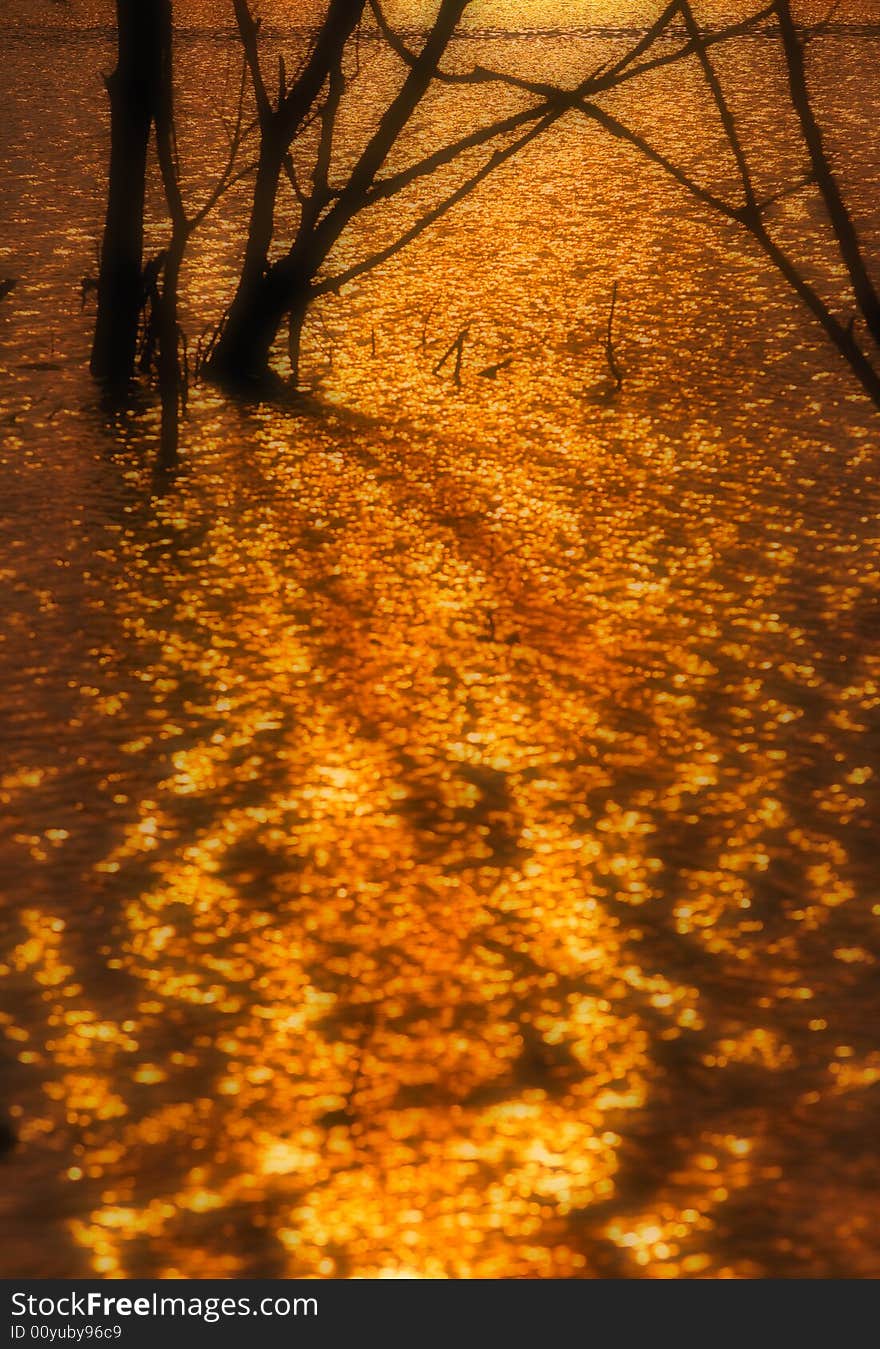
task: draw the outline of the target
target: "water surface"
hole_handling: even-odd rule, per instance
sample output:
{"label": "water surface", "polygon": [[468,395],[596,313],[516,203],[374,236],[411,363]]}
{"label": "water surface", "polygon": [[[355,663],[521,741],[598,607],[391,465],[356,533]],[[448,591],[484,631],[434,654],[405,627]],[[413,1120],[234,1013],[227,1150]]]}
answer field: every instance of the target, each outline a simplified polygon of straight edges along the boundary
{"label": "water surface", "polygon": [[[1,1169],[4,1275],[764,1277],[880,1275],[876,818],[879,686],[876,417],[763,260],[621,148],[574,118],[534,145],[404,255],[318,308],[306,331],[306,398],[287,407],[236,407],[205,385],[193,390],[177,476],[156,469],[157,411],[150,396],[125,415],[106,411],[86,374],[91,313],[79,304],[100,227],[105,127],[99,71],[112,63],[105,19],[43,7],[4,28],[0,269],[21,281],[0,311],[2,557],[3,1097],[21,1140]],[[817,41],[812,72],[867,245],[878,245],[877,32],[866,26]],[[181,35],[181,141],[189,191],[197,198],[216,171],[238,63],[232,44],[197,22]],[[730,184],[695,68],[615,97],[614,108],[716,184]],[[513,37],[487,22],[452,57],[573,77],[626,40],[583,24],[555,33],[525,5]],[[765,39],[723,63],[763,181],[778,185],[801,161]],[[190,340],[230,295],[247,195],[241,190],[198,240],[185,284]],[[517,102],[512,93],[436,94],[412,130],[400,159]],[[776,224],[830,295],[840,283],[810,192],[781,204]],[[359,257],[437,197],[432,183],[344,239],[336,261]],[[345,131],[353,150],[396,72],[380,57]],[[624,389],[613,394],[602,345],[613,281]],[[434,363],[461,328],[469,328],[460,388]]]}

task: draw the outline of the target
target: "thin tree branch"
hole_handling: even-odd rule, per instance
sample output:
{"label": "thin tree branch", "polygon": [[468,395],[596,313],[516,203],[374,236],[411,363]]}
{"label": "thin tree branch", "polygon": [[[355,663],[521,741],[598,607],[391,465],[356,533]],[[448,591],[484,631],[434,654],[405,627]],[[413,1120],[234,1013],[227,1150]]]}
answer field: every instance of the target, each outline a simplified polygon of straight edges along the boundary
{"label": "thin tree branch", "polygon": [[641,137],[609,114],[591,104],[583,104],[581,111],[613,134],[627,141],[688,191],[694,197],[726,218],[742,225],[772,262],[791,288],[815,317],[875,405],[880,409],[880,376],[856,340],[851,325],[844,327],[832,313],[817,291],[808,283],[788,256],[770,236],[759,214],[745,209],[732,207],[697,183],[663,156]]}
{"label": "thin tree branch", "polygon": [[856,229],[825,150],[824,139],[812,108],[807,81],[803,45],[796,30],[789,0],[775,0],[774,9],[777,16],[786,63],[791,99],[799,121],[803,138],[809,154],[813,172],[847,271],[857,303],[875,343],[880,347],[880,296],[868,272]]}
{"label": "thin tree branch", "polygon": [[736,126],[735,120],[725,95],[721,81],[705,48],[704,41],[696,22],[689,0],[680,0],[680,6],[685,25],[716,105],[725,134],[736,162],[743,188],[747,210],[757,216],[758,211],[757,200],[750,169]]}
{"label": "thin tree branch", "polygon": [[347,283],[387,261],[414,240],[469,194],[505,161],[509,159],[549,127],[561,114],[554,109],[543,120],[507,146],[496,151],[482,167],[436,206],[426,213],[391,244],[341,272],[314,285],[311,293],[316,296],[329,293],[336,293]]}
{"label": "thin tree branch", "polygon": [[583,103],[579,110],[588,118],[596,122],[616,138],[626,141],[648,159],[659,167],[698,200],[729,219],[740,221],[742,217],[739,208],[731,205],[702,186],[655,148],[643,137],[604,109],[592,103]]}

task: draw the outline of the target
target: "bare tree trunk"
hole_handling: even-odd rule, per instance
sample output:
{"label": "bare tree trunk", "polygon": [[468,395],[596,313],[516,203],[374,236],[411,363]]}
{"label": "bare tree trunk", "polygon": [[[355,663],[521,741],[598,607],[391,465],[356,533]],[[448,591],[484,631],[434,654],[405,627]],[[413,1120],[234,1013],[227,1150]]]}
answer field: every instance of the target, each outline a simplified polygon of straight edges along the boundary
{"label": "bare tree trunk", "polygon": [[[272,113],[255,50],[255,32],[245,0],[235,0],[241,12],[239,28],[248,58],[265,139],[268,128],[279,135],[283,153],[279,170],[305,116],[327,82],[321,146],[315,166],[312,195],[303,208],[296,236],[286,255],[257,274],[257,257],[247,281],[243,276],[210,364],[212,374],[227,382],[259,383],[267,377],[270,352],[286,315],[302,307],[302,314],[294,318],[294,329],[301,328],[306,309],[314,297],[313,280],[345,228],[368,203],[370,190],[398,139],[435,78],[440,63],[469,0],[441,0],[421,50],[413,58],[402,85],[388,105],[342,188],[332,194],[328,190],[327,175],[339,98],[344,88],[341,67],[343,52],[363,10],[363,0],[331,0],[324,26],[308,63],[293,89],[279,100],[278,108]],[[252,214],[251,231],[257,214]]]}
{"label": "bare tree trunk", "polygon": [[241,288],[247,289],[260,279],[267,268],[269,253],[273,238],[276,203],[285,154],[285,146],[273,129],[262,134],[254,185],[251,214],[244,260],[241,275]]}
{"label": "bare tree trunk", "polygon": [[295,382],[298,377],[299,337],[310,301],[311,271],[286,258],[270,267],[241,291],[233,307],[211,363],[212,374],[233,385],[257,385],[267,380],[272,349],[286,316],[291,315],[291,328],[295,339],[289,345],[296,357],[298,367],[292,371]]}
{"label": "bare tree trunk", "polygon": [[331,72],[338,66],[346,45],[364,10],[366,0],[330,0],[325,18],[306,63],[289,89],[283,73],[277,103],[272,103],[262,77],[257,47],[258,21],[253,20],[247,0],[234,0],[239,33],[251,74],[260,123],[261,140],[244,261],[236,292],[208,367],[213,375],[226,382],[247,384],[264,380],[268,375],[270,351],[290,305],[283,304],[268,283],[277,274],[292,302],[307,295],[307,285],[287,257],[277,266],[270,266],[269,255],[275,229],[275,213],[280,181],[293,141]]}
{"label": "bare tree trunk", "polygon": [[245,257],[238,285],[210,364],[212,373],[227,381],[247,383],[265,377],[271,348],[284,314],[267,294],[268,257],[274,231],[275,207],[284,157],[284,148],[271,133],[262,135]]}
{"label": "bare tree trunk", "polygon": [[97,317],[90,366],[93,375],[116,387],[125,387],[134,372],[139,318],[143,302],[143,220],[148,143],[161,77],[163,14],[163,0],[117,0],[117,67],[106,82],[110,103],[110,156],[107,206],[99,272]]}

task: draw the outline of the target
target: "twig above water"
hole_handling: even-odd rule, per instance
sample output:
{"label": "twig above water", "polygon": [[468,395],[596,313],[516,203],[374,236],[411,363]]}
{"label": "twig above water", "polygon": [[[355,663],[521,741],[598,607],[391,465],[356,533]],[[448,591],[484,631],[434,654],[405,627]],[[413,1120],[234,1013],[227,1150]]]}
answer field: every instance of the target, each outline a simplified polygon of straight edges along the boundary
{"label": "twig above water", "polygon": [[617,361],[614,345],[614,321],[617,302],[618,288],[618,282],[616,279],[613,284],[611,302],[609,311],[604,345],[606,357],[610,371],[615,382],[615,389],[619,390],[622,386],[623,380],[623,373]]}

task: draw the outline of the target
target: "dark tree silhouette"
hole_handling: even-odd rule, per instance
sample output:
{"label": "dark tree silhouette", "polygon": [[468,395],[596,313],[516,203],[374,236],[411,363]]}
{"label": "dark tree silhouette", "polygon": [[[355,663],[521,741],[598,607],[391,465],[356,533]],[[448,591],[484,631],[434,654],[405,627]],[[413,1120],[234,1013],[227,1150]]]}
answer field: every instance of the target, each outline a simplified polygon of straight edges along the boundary
{"label": "dark tree silhouette", "polygon": [[808,87],[805,57],[806,45],[795,24],[789,0],[775,0],[774,11],[779,27],[785,58],[791,101],[797,115],[810,162],[812,177],[821,195],[860,310],[875,344],[880,348],[880,297],[867,269],[859,239],[836,176],[828,158],[821,129],[814,113]]}
{"label": "dark tree silhouette", "polygon": [[[382,112],[377,127],[353,165],[343,172],[339,186],[331,184],[335,131],[349,79],[344,66],[345,51],[367,7],[366,0],[338,0],[330,5],[324,28],[293,87],[287,91],[282,63],[280,98],[273,104],[262,75],[257,44],[258,27],[245,0],[234,0],[260,121],[261,146],[246,253],[240,283],[207,366],[213,376],[231,384],[264,384],[269,374],[269,356],[284,319],[288,319],[288,350],[294,385],[298,382],[300,341],[304,319],[313,301],[380,265],[410,243],[471,192],[499,166],[558,119],[573,104],[558,97],[496,121],[443,146],[401,170],[380,177],[390,155],[439,72],[439,64],[470,0],[442,0],[419,52],[406,55],[407,70],[400,88]],[[507,138],[485,163],[391,243],[334,275],[320,274],[339,237],[359,213],[393,197],[421,178],[432,174],[468,151],[500,138]],[[299,206],[293,242],[277,260],[269,262],[278,189],[282,172],[289,178]],[[298,180],[290,152],[300,128],[315,121],[320,127],[307,190]]]}
{"label": "dark tree silhouette", "polygon": [[[790,255],[774,238],[767,222],[767,213],[776,202],[811,187],[817,189],[830,221],[832,236],[850,281],[852,298],[875,343],[880,345],[880,301],[869,273],[853,220],[827,154],[808,90],[804,55],[806,43],[794,23],[789,0],[776,0],[746,21],[751,27],[774,18],[777,22],[791,102],[807,152],[808,168],[803,178],[761,200],[755,186],[749,159],[734,116],[709,51],[720,35],[707,36],[699,27],[689,0],[674,0],[663,16],[665,26],[678,16],[684,21],[687,41],[680,53],[693,53],[697,57],[741,183],[742,201],[729,202],[658,151],[646,138],[588,97],[579,101],[582,114],[634,148],[712,211],[744,229],[815,318],[874,404],[880,409],[880,370],[855,333],[854,316],[843,322]],[[738,35],[734,29],[727,29],[724,39]]]}
{"label": "dark tree silhouette", "polygon": [[[622,56],[601,64],[571,89],[480,66],[466,72],[446,69],[443,62],[469,0],[439,0],[421,44],[411,46],[389,24],[379,0],[331,0],[293,79],[279,57],[277,93],[270,93],[262,62],[259,23],[246,0],[231,0],[244,59],[237,114],[226,164],[199,209],[188,210],[181,187],[174,119],[171,0],[118,0],[118,63],[107,83],[111,106],[111,156],[107,216],[102,248],[92,372],[117,387],[128,384],[135,364],[140,314],[146,309],[145,366],[156,370],[162,398],[162,451],[173,462],[187,371],[178,316],[178,279],[192,235],[231,184],[253,173],[252,205],[237,290],[205,354],[203,369],[229,385],[263,386],[270,378],[270,356],[285,319],[293,387],[299,383],[301,335],[310,304],[393,257],[483,182],[495,169],[573,109],[632,146],[704,205],[746,231],[818,321],[874,402],[880,407],[880,372],[849,322],[840,319],[772,233],[766,217],[772,204],[811,185],[820,193],[859,314],[880,346],[880,301],[810,100],[805,55],[807,40],[794,23],[789,0],[776,0],[736,23],[711,32],[700,29],[689,0],[670,0],[655,22]],[[743,200],[732,203],[679,167],[599,102],[599,95],[689,57],[698,61],[739,175]],[[805,178],[760,201],[739,131],[710,49],[761,27],[778,34],[788,78],[788,91],[808,155]],[[433,84],[469,85],[504,82],[532,100],[520,110],[463,134],[402,168],[387,169],[388,160]],[[494,144],[488,158],[390,242],[334,273],[330,263],[336,243],[355,218],[480,147]],[[337,142],[347,92],[361,73],[362,26],[369,13],[374,25],[370,38],[395,54],[404,67],[401,81],[353,163],[346,162]],[[150,132],[152,126],[170,226],[168,245],[144,266],[143,210]],[[279,248],[278,195],[288,185],[295,203],[294,224]],[[239,168],[237,154],[251,129],[260,135],[255,162]],[[256,117],[246,126],[243,111],[248,84]]]}
{"label": "dark tree silhouette", "polygon": [[[316,295],[343,284],[342,277],[318,286],[315,279],[338,239],[357,214],[380,198],[374,189],[378,175],[435,78],[440,61],[470,0],[442,0],[419,53],[410,63],[401,87],[382,113],[377,128],[338,189],[331,187],[330,178],[336,126],[348,79],[344,67],[345,49],[367,9],[366,0],[331,0],[325,23],[297,80],[288,91],[282,71],[278,100],[272,104],[262,73],[257,46],[258,27],[245,0],[234,0],[240,35],[248,61],[261,129],[261,146],[245,260],[240,283],[209,366],[214,374],[231,381],[262,382],[268,375],[270,353],[285,316],[289,324],[288,350],[294,383],[298,381],[301,331],[308,307]],[[281,175],[286,167],[299,201],[299,217],[292,244],[282,256],[270,264],[268,257],[274,231],[274,212]],[[296,182],[290,159],[291,145],[309,115],[321,124],[308,191]],[[359,270],[375,265],[416,236],[412,232]],[[419,175],[415,171],[394,185],[397,192]]]}
{"label": "dark tree silhouette", "polygon": [[285,314],[292,309],[300,326],[305,312],[305,294],[309,281],[304,265],[297,270],[289,260],[285,269],[270,266],[269,255],[274,236],[277,198],[285,169],[292,177],[291,147],[313,109],[326,83],[328,87],[323,112],[323,133],[309,210],[303,205],[299,235],[306,235],[320,199],[319,187],[327,192],[322,180],[343,82],[342,63],[345,49],[362,16],[366,0],[330,0],[328,11],[303,67],[289,88],[283,60],[280,64],[278,97],[273,102],[263,77],[258,42],[260,23],[254,19],[246,0],[233,0],[237,25],[250,76],[260,130],[260,145],[244,259],[238,287],[209,366],[213,373],[231,380],[262,380],[268,372],[268,356]]}
{"label": "dark tree silhouette", "polygon": [[[177,455],[181,401],[186,393],[187,369],[181,358],[182,333],[178,317],[179,277],[192,236],[228,188],[240,175],[236,160],[247,130],[243,122],[244,70],[239,90],[238,106],[225,165],[203,203],[190,214],[181,189],[174,110],[173,0],[117,0],[117,68],[107,80],[111,111],[111,145],[106,222],[101,247],[91,371],[118,394],[125,391],[133,378],[139,354],[142,370],[157,373],[161,400],[161,450],[164,463],[173,464]],[[170,225],[169,242],[155,258],[144,260],[144,211],[151,132]]]}
{"label": "dark tree silhouette", "polygon": [[110,102],[110,154],[107,205],[101,250],[97,292],[97,313],[90,367],[93,375],[120,389],[130,382],[135,368],[139,324],[143,301],[144,206],[149,140],[159,100],[163,69],[171,38],[171,0],[117,0],[117,65],[105,82]]}
{"label": "dark tree silhouette", "polygon": [[[260,127],[261,143],[245,257],[239,285],[207,365],[211,375],[231,384],[263,384],[269,373],[269,357],[284,318],[289,321],[289,355],[294,384],[298,378],[302,324],[312,301],[390,259],[478,186],[498,167],[590,94],[607,89],[681,56],[680,51],[641,65],[638,60],[665,27],[663,19],[619,61],[604,64],[573,89],[564,90],[479,67],[468,73],[449,73],[440,66],[469,0],[441,0],[421,47],[412,51],[391,28],[377,0],[368,1],[380,34],[407,68],[402,85],[382,113],[378,126],[352,168],[346,170],[339,185],[330,183],[335,131],[349,77],[344,68],[345,52],[368,7],[366,0],[331,0],[323,26],[297,79],[288,87],[282,61],[279,94],[273,102],[262,72],[258,43],[259,26],[245,0],[234,0],[239,32],[248,65]],[[434,81],[463,84],[503,80],[540,100],[516,113],[479,128],[400,170],[381,176],[390,154]],[[391,243],[333,276],[322,274],[333,247],[356,216],[452,162],[466,152],[496,140],[503,142],[483,165]],[[270,261],[279,186],[285,173],[290,180],[300,208],[292,242],[282,255]],[[297,180],[290,151],[301,130],[315,122],[321,127],[307,191]],[[734,26],[714,38],[719,41],[742,26]]]}

